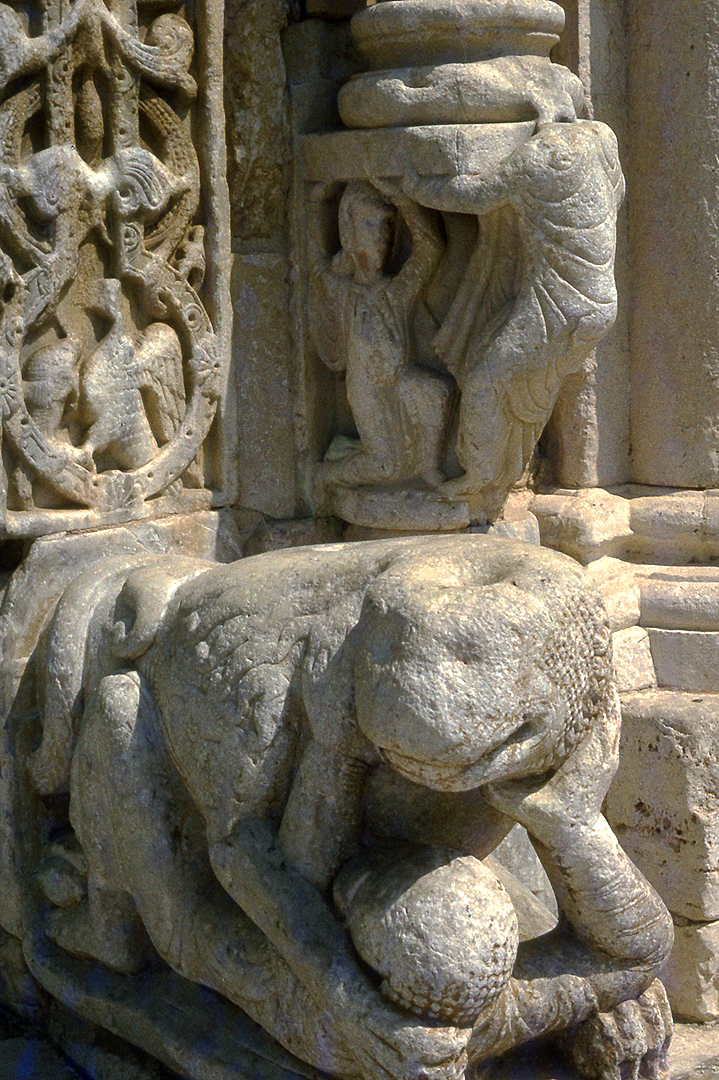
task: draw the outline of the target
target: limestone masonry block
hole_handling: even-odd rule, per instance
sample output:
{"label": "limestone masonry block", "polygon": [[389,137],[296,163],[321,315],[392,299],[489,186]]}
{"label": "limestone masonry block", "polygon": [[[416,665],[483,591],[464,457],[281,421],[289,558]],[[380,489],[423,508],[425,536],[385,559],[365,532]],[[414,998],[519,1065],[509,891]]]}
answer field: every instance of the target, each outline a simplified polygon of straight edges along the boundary
{"label": "limestone masonry block", "polygon": [[701,693],[719,693],[719,632],[708,632],[681,630],[669,630],[650,628],[649,641],[659,686]]}
{"label": "limestone masonry block", "polygon": [[278,518],[292,516],[294,509],[294,459],[292,403],[289,384],[290,342],[286,324],[288,297],[286,259],[270,252],[236,256],[233,267],[235,353],[237,360],[233,403],[241,420],[242,430],[236,464],[243,504]]}
{"label": "limestone masonry block", "polygon": [[694,920],[715,920],[719,918],[719,696],[652,690],[624,696],[622,703],[623,720],[619,767],[607,798],[606,813],[625,850],[658,891],[672,913]]}
{"label": "limestone masonry block", "polygon": [[[587,570],[588,575],[602,597],[609,617],[610,628],[615,632],[636,626],[640,621],[640,586],[633,567],[617,558],[604,557],[588,565]],[[616,637],[615,639],[615,660],[616,658]]]}
{"label": "limestone masonry block", "polygon": [[601,489],[588,490],[537,496],[532,508],[539,521],[542,544],[565,552],[585,564],[604,556],[622,554],[631,535],[630,520],[630,505],[628,500]]}
{"label": "limestone masonry block", "polygon": [[640,594],[640,625],[671,630],[719,631],[719,568],[712,566],[665,567],[647,566],[635,568]]}
{"label": "limestone masonry block", "polygon": [[631,501],[631,525],[633,537],[629,550],[632,557],[657,562],[704,562],[715,558],[719,552],[719,515],[717,511],[719,500],[716,492],[708,492],[650,488],[631,484],[622,490]]}
{"label": "limestone masonry block", "polygon": [[618,691],[622,693],[641,690],[657,686],[657,681],[650,648],[649,635],[645,628],[635,626],[631,626],[613,633],[614,673]]}
{"label": "limestone masonry block", "polygon": [[674,947],[663,974],[663,979],[675,1017],[681,1020],[697,1023],[711,1022],[719,1019],[719,921],[684,924],[680,921],[675,927]]}
{"label": "limestone masonry block", "polygon": [[527,123],[492,123],[486,124],[425,125],[404,128],[357,131],[338,131],[327,134],[303,137],[300,144],[304,178],[309,182],[337,180],[364,179],[368,174],[397,176],[406,173],[411,166],[421,175],[453,175],[472,172],[489,175],[506,157],[523,144],[531,133],[532,125]]}
{"label": "limestone masonry block", "polygon": [[690,534],[703,526],[705,497],[703,493],[688,491],[653,497],[641,497],[631,501],[631,521],[632,531],[638,535],[647,535],[657,538],[670,537],[677,533]]}

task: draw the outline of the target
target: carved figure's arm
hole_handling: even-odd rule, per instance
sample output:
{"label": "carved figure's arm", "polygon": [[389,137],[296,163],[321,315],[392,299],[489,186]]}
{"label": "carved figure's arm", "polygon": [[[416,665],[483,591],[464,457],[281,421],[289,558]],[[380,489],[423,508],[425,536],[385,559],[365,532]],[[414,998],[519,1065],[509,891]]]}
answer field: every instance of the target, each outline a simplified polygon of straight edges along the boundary
{"label": "carved figure's arm", "polygon": [[420,204],[442,211],[483,215],[507,203],[511,196],[506,169],[501,169],[486,177],[478,174],[466,174],[453,177],[440,176],[434,177],[421,177],[416,174],[405,179],[404,186],[406,192]]}
{"label": "carved figure's arm", "polygon": [[333,185],[326,182],[316,182],[309,187],[305,237],[307,250],[306,255],[308,265],[312,270],[316,267],[327,267],[332,262],[325,253],[322,238],[321,216],[323,204],[330,196]]}
{"label": "carved figure's arm", "polygon": [[402,188],[401,181],[389,178],[372,178],[372,183],[401,213],[410,231],[412,239],[412,252],[404,265],[388,286],[398,302],[408,308],[414,303],[423,287],[429,282],[444,252],[444,241],[436,212],[422,205],[407,195]]}
{"label": "carved figure's arm", "polygon": [[[322,231],[320,217],[322,203],[328,193],[330,185],[319,183],[312,185],[310,192],[306,231],[307,263],[309,270],[308,293],[308,318],[310,334],[322,362],[333,371],[342,371],[346,369],[347,359],[342,336],[346,280],[333,268],[333,260],[326,255],[322,242]],[[342,251],[334,259],[341,259]]]}
{"label": "carved figure's arm", "polygon": [[347,365],[347,358],[343,335],[344,307],[346,291],[345,281],[331,269],[330,261],[323,257],[312,266],[310,273],[308,302],[309,310],[309,329],[316,349],[323,363],[332,371],[344,371]]}

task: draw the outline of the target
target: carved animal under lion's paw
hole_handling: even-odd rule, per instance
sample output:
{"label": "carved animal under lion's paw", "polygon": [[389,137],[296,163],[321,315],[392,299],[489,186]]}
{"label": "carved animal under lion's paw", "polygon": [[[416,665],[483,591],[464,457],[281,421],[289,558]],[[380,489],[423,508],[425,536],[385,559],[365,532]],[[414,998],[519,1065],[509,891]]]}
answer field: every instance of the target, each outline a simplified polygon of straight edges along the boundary
{"label": "carved animal under lion's paw", "polygon": [[569,1062],[582,1078],[595,1080],[669,1080],[667,1055],[673,1032],[672,1014],[663,984],[656,979],[638,999],[623,1002],[610,1011],[596,1014],[567,1033],[561,1043],[562,1049]]}
{"label": "carved animal under lion's paw", "polygon": [[[99,960],[118,994],[141,962],[136,941],[181,976],[230,1000],[304,1062],[342,1080],[458,1080],[467,1067],[584,1021],[603,1004],[637,999],[672,948],[671,917],[615,840],[599,809],[614,767],[615,702],[607,624],[599,602],[575,561],[529,545],[471,535],[401,539],[270,552],[229,566],[151,554],[111,558],[81,574],[57,603],[43,640],[42,742],[27,763],[39,795],[57,797],[58,826],[80,846],[87,897],[44,876],[47,900],[62,903],[48,918],[48,957],[33,954],[34,970],[66,981],[96,1007],[82,971]],[[525,822],[554,886],[567,928],[542,936],[541,950],[517,946],[513,906],[481,863],[518,819]],[[383,894],[381,848],[401,879],[408,847],[453,853],[432,872],[449,879],[425,896]],[[651,1038],[651,1000],[615,1011],[648,1018],[625,1043],[599,1029],[616,1058],[659,1071],[667,1027]],[[370,851],[369,895],[350,890],[346,925],[329,900],[328,887],[356,851]],[[455,953],[440,914],[449,912],[469,956]],[[449,978],[435,980],[428,955],[441,944]],[[426,928],[426,955],[401,948],[421,924]],[[460,867],[468,870],[468,911],[454,889]],[[584,976],[567,972],[567,934]],[[459,1012],[437,1014],[453,996]],[[383,925],[382,906],[398,918]]]}
{"label": "carved animal under lion's paw", "polygon": [[378,864],[356,862],[344,867],[334,886],[335,901],[345,916],[353,943],[362,959],[383,977],[381,991],[388,999],[418,1015],[461,1027],[473,1024],[485,1005],[499,996],[510,977],[518,949],[518,921],[510,896],[488,867],[476,859],[448,848],[423,848]]}

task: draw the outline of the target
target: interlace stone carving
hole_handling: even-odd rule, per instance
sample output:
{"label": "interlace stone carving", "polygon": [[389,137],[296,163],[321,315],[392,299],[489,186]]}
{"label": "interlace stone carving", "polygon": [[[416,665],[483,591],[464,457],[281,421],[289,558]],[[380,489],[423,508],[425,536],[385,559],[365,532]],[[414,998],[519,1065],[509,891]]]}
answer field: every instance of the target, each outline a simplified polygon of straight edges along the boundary
{"label": "interlace stone carving", "polygon": [[76,0],[72,5],[53,0],[19,9],[0,4],[0,411],[3,456],[0,471],[0,531],[25,534],[66,527],[74,508],[77,525],[152,512],[145,502],[152,499],[166,511],[215,482],[216,466],[204,451],[226,369],[226,304],[214,264],[226,251],[227,216],[222,163],[218,28],[207,4],[198,4],[194,18],[177,2],[157,8],[150,0]]}

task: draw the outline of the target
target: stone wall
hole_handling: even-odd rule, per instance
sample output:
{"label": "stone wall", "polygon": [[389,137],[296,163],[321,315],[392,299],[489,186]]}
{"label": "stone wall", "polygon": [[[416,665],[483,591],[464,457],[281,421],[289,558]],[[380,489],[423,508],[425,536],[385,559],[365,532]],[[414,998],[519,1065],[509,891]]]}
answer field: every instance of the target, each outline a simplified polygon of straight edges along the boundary
{"label": "stone wall", "polygon": [[[562,1058],[573,1077],[663,1076],[671,1026],[660,975],[677,1019],[703,1025],[719,1019],[719,926],[716,783],[719,710],[719,551],[715,264],[717,12],[686,0],[421,0],[202,0],[157,6],[150,0],[29,2],[0,8],[0,998],[16,1017],[47,1027],[94,1080],[113,1080],[112,1054],[142,1078],[166,1067],[194,1080],[312,1076],[413,1080],[419,1068],[450,1080],[532,1037],[567,1028]],[[457,770],[494,756],[500,765],[444,799],[446,761],[425,760],[414,725],[448,669],[443,701],[465,700],[455,672],[458,634],[489,707],[484,729],[470,701],[463,737],[441,747]],[[534,718],[513,677],[570,700],[567,730],[542,760],[524,725],[500,733],[501,695]],[[381,918],[429,927],[451,956],[447,979],[405,944],[393,953],[375,923]],[[442,906],[458,895],[475,914],[456,933],[492,964],[462,973]],[[261,827],[235,831],[238,775]],[[532,776],[547,802],[491,784]],[[288,549],[370,539],[385,543],[305,555]],[[397,582],[375,602],[372,583],[397,562]],[[557,1042],[533,1074],[555,1078]],[[330,986],[322,981],[345,951],[355,957]],[[431,877],[429,909],[411,889]],[[396,844],[430,845],[419,861]],[[503,656],[488,675],[482,664],[494,648]],[[552,932],[545,949],[517,944]],[[619,740],[612,677],[624,717]],[[399,717],[391,736],[374,719]],[[226,595],[218,565],[237,581]],[[612,676],[605,623],[614,635]]]}

